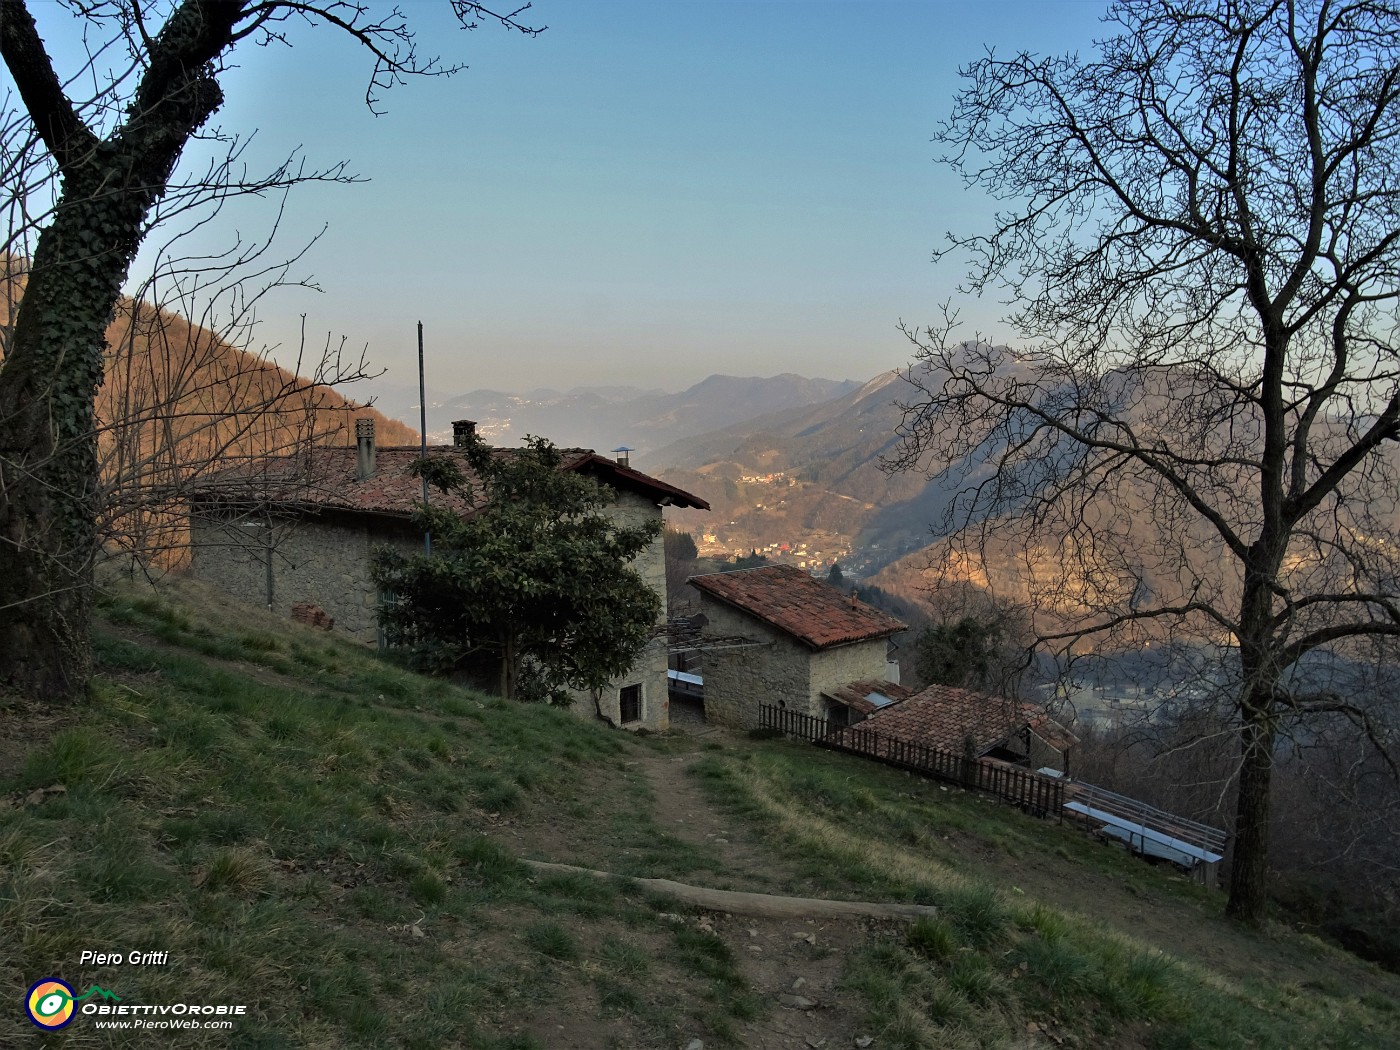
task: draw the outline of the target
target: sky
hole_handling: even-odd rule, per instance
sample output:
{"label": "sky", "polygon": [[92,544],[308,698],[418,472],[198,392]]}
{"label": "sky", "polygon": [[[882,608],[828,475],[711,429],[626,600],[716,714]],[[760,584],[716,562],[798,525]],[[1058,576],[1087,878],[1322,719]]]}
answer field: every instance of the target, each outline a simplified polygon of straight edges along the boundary
{"label": "sky", "polygon": [[[422,50],[469,67],[451,78],[420,78],[385,94],[379,117],[363,101],[371,64],[363,49],[332,27],[290,26],[287,46],[243,47],[222,79],[227,101],[213,123],[227,133],[255,134],[243,157],[255,171],[297,151],[314,167],[345,160],[364,183],[299,187],[283,208],[274,248],[290,256],[321,234],[289,272],[321,289],[281,288],[260,299],[255,340],[285,362],[294,356],[304,327],[311,348],[343,339],[395,383],[416,384],[416,321],[424,324],[428,387],[444,393],[618,384],[679,390],[713,373],[867,379],[907,362],[911,349],[897,325],[932,322],[945,299],[959,306],[967,334],[998,335],[1002,304],[958,295],[965,259],[930,260],[948,230],[985,230],[996,207],[935,161],[940,147],[930,141],[959,88],[958,69],[994,46],[999,53],[1088,51],[1101,28],[1102,0],[961,3],[903,0],[539,0],[521,19],[549,27],[532,39],[488,23],[469,33],[454,26],[447,3],[411,0],[403,5]],[[278,201],[237,201],[183,244],[212,254],[270,230]],[[41,32],[60,67],[77,63],[75,19],[54,4],[35,4]],[[153,234],[132,276],[149,272],[160,238]],[[203,163],[198,143],[187,152],[187,167]]]}

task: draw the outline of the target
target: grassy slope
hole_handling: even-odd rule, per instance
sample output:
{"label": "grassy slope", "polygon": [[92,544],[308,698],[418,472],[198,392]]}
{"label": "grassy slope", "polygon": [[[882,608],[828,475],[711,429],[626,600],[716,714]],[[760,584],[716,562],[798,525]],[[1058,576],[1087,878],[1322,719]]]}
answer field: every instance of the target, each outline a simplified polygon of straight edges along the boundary
{"label": "grassy slope", "polygon": [[[553,710],[515,707],[406,674],[345,643],[197,596],[193,605],[131,594],[108,601],[99,640],[102,668],[90,702],[55,718],[10,699],[0,719],[0,861],[0,985],[18,994],[43,975],[112,988],[130,1002],[247,1002],[253,1014],[230,1034],[160,1036],[163,1045],[312,1046],[684,1046],[692,1036],[743,1045],[776,1009],[745,977],[745,963],[721,935],[669,916],[678,909],[615,883],[532,876],[515,858],[526,855],[734,888],[940,903],[946,918],[914,927],[861,927],[843,966],[844,988],[881,1046],[1388,1046],[1400,1041],[1400,982],[1320,944],[1285,934],[1243,935],[1220,922],[1218,898],[1065,830],[880,767],[784,742],[644,740],[615,733]],[[698,783],[758,847],[728,862],[662,828],[642,766],[660,756],[690,765]],[[169,950],[166,968],[77,968],[80,950]],[[51,1044],[150,1046],[152,1035],[102,1033],[81,1018]],[[0,1046],[34,1033],[10,1010],[0,1024]]]}
{"label": "grassy slope", "polygon": [[938,904],[945,917],[873,941],[851,961],[849,983],[870,1004],[869,1020],[883,1019],[892,1046],[918,1047],[995,1046],[1023,1030],[1045,1043],[1166,1047],[1390,1047],[1400,1042],[1400,980],[1318,941],[1277,927],[1256,935],[1223,921],[1223,897],[1069,828],[1043,823],[976,796],[796,744],[775,743],[747,755],[708,756],[698,767],[717,799],[754,820],[803,856],[826,894],[839,897],[860,890],[871,896]]}

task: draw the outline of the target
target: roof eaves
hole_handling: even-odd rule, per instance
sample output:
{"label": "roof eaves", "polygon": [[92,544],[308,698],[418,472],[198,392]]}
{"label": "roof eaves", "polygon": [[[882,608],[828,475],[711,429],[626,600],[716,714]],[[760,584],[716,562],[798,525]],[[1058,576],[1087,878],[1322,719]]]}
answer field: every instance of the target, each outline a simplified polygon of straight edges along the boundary
{"label": "roof eaves", "polygon": [[580,450],[584,455],[569,465],[567,469],[578,470],[587,467],[596,468],[652,495],[659,495],[671,505],[706,510],[711,509],[707,501],[685,490],[590,450]]}

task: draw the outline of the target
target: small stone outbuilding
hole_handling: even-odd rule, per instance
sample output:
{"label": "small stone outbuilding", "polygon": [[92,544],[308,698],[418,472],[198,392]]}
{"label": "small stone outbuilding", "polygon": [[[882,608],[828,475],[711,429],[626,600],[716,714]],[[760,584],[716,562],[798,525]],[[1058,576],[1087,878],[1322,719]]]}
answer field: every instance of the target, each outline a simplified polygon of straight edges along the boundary
{"label": "small stone outbuilding", "polygon": [[[706,721],[749,729],[761,725],[761,706],[768,705],[845,723],[850,709],[841,696],[855,696],[854,684],[879,686],[889,680],[888,640],[907,625],[795,567],[770,565],[750,569],[692,577],[690,582],[700,594],[707,635],[747,639],[747,644],[712,648],[704,654],[704,701]],[[858,693],[862,701],[874,688]]]}
{"label": "small stone outbuilding", "polygon": [[[376,447],[371,420],[358,420],[356,446],[316,446],[294,456],[267,457],[226,467],[191,498],[190,515],[193,575],[247,603],[329,627],[372,645],[378,637],[377,610],[382,599],[370,576],[370,553],[382,544],[421,552],[425,540],[411,518],[423,499],[423,481],[409,469],[422,455],[421,447]],[[666,583],[663,543],[660,537],[631,564],[660,595],[662,612],[656,636],[639,652],[628,674],[612,684],[600,699],[596,713],[626,728],[666,729],[669,723],[664,619]],[[617,501],[607,512],[627,525],[661,517],[663,505],[709,509],[704,500],[587,448],[564,450],[562,470],[586,473],[617,492]],[[427,447],[429,456],[454,456],[467,479],[474,478],[461,445],[473,433],[475,423],[460,421],[453,445]],[[428,498],[433,504],[467,516],[480,510],[457,495],[433,490]],[[596,717],[589,697],[572,705],[581,716]]]}
{"label": "small stone outbuilding", "polygon": [[1035,769],[1049,768],[1068,775],[1070,752],[1079,739],[1036,704],[949,686],[933,685],[888,707],[872,712],[861,726],[888,737],[931,746],[972,758],[998,760]]}

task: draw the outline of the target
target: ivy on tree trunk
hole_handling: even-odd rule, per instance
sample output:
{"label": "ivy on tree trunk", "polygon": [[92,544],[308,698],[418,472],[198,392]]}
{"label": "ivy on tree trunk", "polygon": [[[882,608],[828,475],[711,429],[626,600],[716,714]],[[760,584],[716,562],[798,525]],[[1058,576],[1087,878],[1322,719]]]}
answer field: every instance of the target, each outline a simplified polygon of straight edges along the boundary
{"label": "ivy on tree trunk", "polygon": [[142,237],[147,212],[163,192],[183,145],[220,105],[223,97],[208,64],[228,40],[240,5],[182,5],[153,44],[148,67],[124,124],[102,141],[80,120],[64,93],[24,4],[0,5],[0,50],[39,133],[63,176],[52,222],[41,232],[28,272],[9,350],[0,373],[0,578],[5,581],[4,601],[0,603],[0,651],[7,653],[9,684],[38,699],[50,700],[75,695],[89,674],[97,451],[93,404],[102,376],[105,330]]}
{"label": "ivy on tree trunk", "polygon": [[[83,687],[92,663],[89,638],[94,562],[97,552],[97,442],[93,402],[102,380],[105,331],[157,200],[166,195],[182,150],[224,101],[218,78],[227,53],[242,41],[286,43],[289,23],[328,26],[351,37],[374,58],[365,100],[373,107],[379,93],[411,75],[449,74],[459,69],[418,54],[406,17],[396,9],[381,18],[355,4],[236,0],[177,0],[159,28],[146,25],[152,11],[141,4],[84,5],[80,17],[91,65],[79,75],[58,76],[24,0],[0,2],[0,49],[37,142],[21,148],[25,162],[7,166],[12,199],[53,200],[28,259],[15,254],[16,245],[28,251],[30,226],[10,230],[9,276],[25,283],[0,375],[0,654],[0,682],[43,701],[71,697]],[[226,168],[222,180],[181,185],[182,205],[324,176],[280,170],[262,180],[237,178]],[[540,32],[517,21],[518,11],[498,15],[477,3],[459,2],[452,9],[466,29],[481,15],[529,35]],[[129,52],[135,59],[128,77],[112,77],[98,65],[102,55]],[[68,88],[83,83],[99,84],[96,95],[75,103]],[[114,113],[121,116],[101,137],[96,130]]]}

